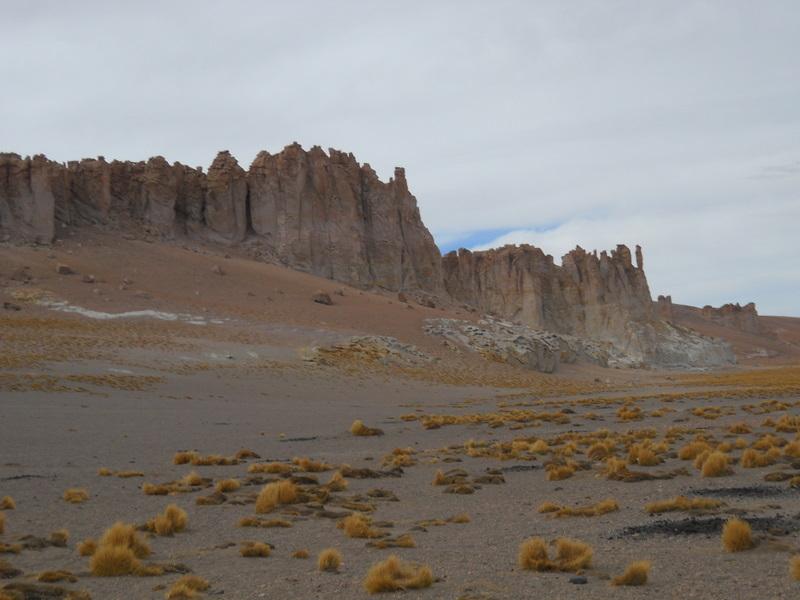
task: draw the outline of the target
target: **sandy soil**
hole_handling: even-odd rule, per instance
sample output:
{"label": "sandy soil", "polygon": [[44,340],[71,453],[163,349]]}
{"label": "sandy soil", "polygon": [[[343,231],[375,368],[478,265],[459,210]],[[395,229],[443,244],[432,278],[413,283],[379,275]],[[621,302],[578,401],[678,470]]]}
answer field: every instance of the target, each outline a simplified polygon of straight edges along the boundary
{"label": "sandy soil", "polygon": [[[369,566],[391,554],[430,566],[436,579],[431,588],[398,593],[404,598],[503,599],[534,597],[561,598],[797,598],[800,584],[789,577],[789,556],[800,551],[800,487],[791,487],[788,478],[800,474],[800,465],[787,449],[797,435],[797,416],[800,403],[800,368],[741,370],[705,375],[567,366],[556,376],[521,372],[470,355],[453,353],[422,333],[421,322],[428,315],[473,317],[461,307],[434,309],[399,302],[395,296],[359,292],[324,280],[218,252],[95,235],[51,248],[0,248],[0,299],[18,304],[22,309],[0,311],[0,497],[12,496],[17,508],[6,511],[0,544],[16,544],[27,534],[46,538],[56,529],[69,529],[68,545],[0,555],[22,573],[0,584],[33,583],[44,570],[67,569],[78,582],[54,584],[102,599],[162,598],[179,575],[94,577],[75,545],[84,538],[97,538],[117,520],[142,525],[173,502],[188,511],[188,530],[167,538],[143,532],[153,551],[146,563],[184,566],[212,583],[202,597],[251,598],[367,598],[362,583]],[[383,472],[382,478],[348,478],[347,490],[331,493],[323,507],[346,515],[357,502],[387,535],[411,534],[415,548],[378,549],[347,535],[312,502],[287,505],[261,517],[286,519],[291,528],[238,528],[240,518],[254,515],[254,498],[270,475],[248,473],[253,462],[290,462],[296,457],[309,457],[332,466],[322,473],[293,472],[294,478],[316,477],[322,485],[343,465]],[[305,360],[311,347],[338,341],[353,333],[389,334],[440,359],[426,368],[342,359],[323,365]],[[578,538],[595,550],[584,586],[570,582],[576,573],[538,573],[517,566],[518,546],[531,536]],[[730,473],[710,478],[676,453],[699,435],[713,447],[743,438],[749,447],[765,436],[777,449],[773,465],[747,469],[739,463],[745,448],[722,448],[733,458]],[[589,441],[611,439],[611,453],[627,461],[632,444],[658,443],[658,465],[628,464],[628,471],[670,478],[635,481],[609,479],[605,459],[588,456]],[[98,311],[151,310],[192,314],[208,321],[203,325],[143,318],[104,321],[56,311],[29,301],[43,296]],[[218,505],[197,505],[213,486],[160,497],[142,493],[142,484],[174,482],[193,470],[213,483],[235,477],[244,485]],[[725,552],[720,541],[721,522],[736,515],[752,523],[756,547],[743,552]],[[719,499],[724,505],[706,512],[647,514],[644,505],[679,495]],[[174,465],[173,454],[186,450],[230,456],[245,447],[261,455],[229,466]],[[593,517],[557,517],[537,511],[542,502],[581,507],[612,497],[620,510]],[[608,582],[633,560],[652,560],[649,582],[644,587],[616,588]],[[464,469],[472,494],[456,494],[432,483],[437,470]],[[315,557],[330,546],[344,555],[339,573],[319,572]],[[247,540],[268,542],[274,548],[268,558],[241,558],[238,547]],[[388,475],[384,460],[396,448],[413,448],[412,463]],[[384,431],[382,436],[356,437],[348,431],[355,418]],[[573,464],[575,472],[563,480],[548,480],[548,464]],[[61,499],[67,488],[86,488],[90,499],[75,505]],[[309,297],[318,288],[333,293],[334,306],[315,305]],[[142,472],[141,478],[99,477],[100,468]],[[69,263],[77,275],[56,275],[57,263]],[[748,423],[750,433],[729,433],[731,423]],[[392,493],[396,501],[367,495],[376,488]],[[292,559],[292,551],[307,548],[312,559]],[[460,512],[470,515],[469,523],[445,522]],[[548,447],[538,455],[529,449],[539,439]],[[299,487],[311,493],[319,487],[303,478]],[[439,415],[456,422],[433,428]],[[13,276],[27,265],[30,281]],[[82,283],[83,274],[94,274],[95,283]]]}

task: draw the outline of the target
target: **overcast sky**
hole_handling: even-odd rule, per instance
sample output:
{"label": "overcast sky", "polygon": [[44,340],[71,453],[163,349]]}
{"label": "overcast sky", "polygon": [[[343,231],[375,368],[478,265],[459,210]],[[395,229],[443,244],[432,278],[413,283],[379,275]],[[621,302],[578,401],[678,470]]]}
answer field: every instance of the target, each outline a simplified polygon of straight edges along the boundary
{"label": "overcast sky", "polygon": [[350,151],[388,179],[395,165],[405,166],[424,219],[442,249],[528,242],[558,257],[578,244],[587,249],[642,244],[652,294],[671,293],[674,301],[696,305],[756,301],[762,314],[800,315],[800,3],[796,1],[691,1],[347,2],[81,2],[0,0],[0,150],[30,154],[43,152],[57,161],[104,154],[107,158],[140,159],[156,154],[190,164],[208,166],[217,150],[229,148],[246,168],[260,148],[275,152],[293,141]]}

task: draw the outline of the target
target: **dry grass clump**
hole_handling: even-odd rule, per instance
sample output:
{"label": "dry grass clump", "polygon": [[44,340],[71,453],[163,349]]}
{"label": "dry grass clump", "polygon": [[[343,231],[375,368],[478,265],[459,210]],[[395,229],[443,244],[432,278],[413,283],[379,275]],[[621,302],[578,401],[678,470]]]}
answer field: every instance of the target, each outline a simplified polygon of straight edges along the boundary
{"label": "dry grass clump", "polygon": [[299,549],[292,552],[292,558],[301,559],[307,559],[311,556],[310,555],[309,551],[306,549]]}
{"label": "dry grass clump", "polygon": [[784,448],[784,456],[792,458],[800,458],[800,438],[787,444]]}
{"label": "dry grass clump", "polygon": [[83,503],[89,499],[89,495],[88,491],[82,488],[68,488],[63,494],[63,498],[66,502],[73,503]]}
{"label": "dry grass clump", "polygon": [[729,426],[727,430],[730,433],[739,435],[752,433],[752,427],[748,424],[744,422],[738,422]]}
{"label": "dry grass clump", "polygon": [[121,478],[125,478],[144,477],[144,473],[141,471],[125,470],[127,471],[119,471],[115,473],[116,477]]}
{"label": "dry grass clump", "polygon": [[97,472],[98,477],[99,476],[106,477],[112,476],[114,473],[112,470],[106,467],[100,467]]}
{"label": "dry grass clump", "polygon": [[99,547],[90,559],[90,568],[93,575],[103,577],[125,576],[136,573],[140,569],[141,564],[131,549],[125,546],[109,545]]}
{"label": "dry grass clump", "polygon": [[613,454],[615,445],[612,441],[599,441],[592,444],[586,451],[587,458],[594,460],[604,460]]}
{"label": "dry grass clump", "polygon": [[548,481],[559,481],[571,477],[574,473],[576,469],[574,465],[568,464],[551,464],[546,467]]}
{"label": "dry grass clump", "polygon": [[619,510],[618,503],[613,499],[609,498],[593,505],[578,507],[561,506],[550,502],[545,502],[538,508],[538,512],[551,514],[555,517],[569,517],[573,516],[590,517],[602,515],[611,512]]}
{"label": "dry grass clump", "polygon": [[149,555],[151,551],[147,543],[139,537],[134,526],[122,522],[118,522],[105,531],[99,542],[99,548],[108,547],[122,547],[129,548],[133,553],[136,558],[143,558]]}
{"label": "dry grass clump", "polygon": [[271,549],[269,545],[265,543],[248,541],[243,543],[240,549],[241,556],[246,557],[267,557],[271,554]]}
{"label": "dry grass clump", "polygon": [[356,419],[352,424],[350,428],[351,434],[355,436],[376,436],[383,435],[384,432],[378,428],[372,428],[365,425],[363,421]]}
{"label": "dry grass clump", "polygon": [[639,444],[632,444],[629,450],[628,460],[630,464],[637,464],[641,466],[654,466],[662,463],[663,459],[659,456],[659,452],[664,448],[655,447],[647,441]]}
{"label": "dry grass clump", "polygon": [[433,582],[433,575],[431,570],[428,566],[409,563],[402,561],[395,555],[391,555],[385,560],[377,563],[370,568],[364,581],[364,586],[367,592],[371,594],[411,589],[418,589],[430,587]]}
{"label": "dry grass clump", "polygon": [[722,452],[714,451],[704,460],[700,469],[703,477],[716,477],[726,475],[731,473],[731,470],[729,466],[730,456]]}
{"label": "dry grass clump", "polygon": [[338,571],[342,561],[342,556],[340,552],[333,548],[328,548],[323,550],[322,550],[318,556],[317,564],[320,571],[334,572]]}
{"label": "dry grass clump", "polygon": [[80,556],[92,556],[96,551],[98,546],[96,540],[88,538],[81,542],[77,545],[77,549]]}
{"label": "dry grass clump", "polygon": [[696,440],[685,445],[678,450],[678,458],[682,460],[693,460],[705,452],[711,452],[712,448],[708,443],[702,440]]}
{"label": "dry grass clump", "polygon": [[196,598],[198,593],[209,589],[210,583],[204,578],[194,575],[185,575],[173,583],[166,595],[167,600],[180,600]]}
{"label": "dry grass clump", "polygon": [[0,512],[0,534],[3,534],[5,530],[5,514],[2,512]]}
{"label": "dry grass clump", "polygon": [[343,491],[347,489],[348,485],[348,481],[342,475],[341,471],[336,471],[328,482],[325,486],[329,491],[336,492]]}
{"label": "dry grass clump", "polygon": [[367,546],[381,549],[390,548],[412,548],[416,547],[416,543],[411,535],[406,533],[395,537],[371,541],[367,543]]}
{"label": "dry grass clump", "polygon": [[449,518],[447,521],[452,523],[459,524],[463,524],[471,522],[470,516],[466,513],[460,513]]}
{"label": "dry grass clump", "polygon": [[275,527],[286,528],[292,527],[292,524],[288,521],[281,519],[273,519],[267,520],[256,517],[242,517],[238,523],[239,527],[273,528]]}
{"label": "dry grass clump", "polygon": [[51,533],[49,539],[50,543],[55,546],[60,547],[66,547],[67,543],[69,539],[69,532],[66,528],[62,528]]}
{"label": "dry grass clump", "polygon": [[294,467],[290,464],[277,462],[272,462],[268,463],[255,463],[248,466],[248,473],[288,474],[294,471]]}
{"label": "dry grass clump", "polygon": [[262,458],[257,453],[249,449],[240,449],[235,455],[236,460],[244,460],[254,458],[252,459],[257,459]]}
{"label": "dry grass clump", "polygon": [[683,496],[678,496],[673,499],[651,502],[646,505],[645,509],[648,513],[653,514],[676,511],[709,510],[718,508],[724,506],[724,502],[717,500],[705,498],[690,498]]}
{"label": "dry grass clump", "polygon": [[197,487],[203,485],[204,481],[202,477],[195,471],[192,471],[186,475],[177,482],[183,486],[192,487]]}
{"label": "dry grass clump", "polygon": [[330,470],[331,466],[322,461],[315,461],[306,457],[295,457],[292,461],[302,472],[322,472]]}
{"label": "dry grass clump", "polygon": [[160,484],[144,483],[141,489],[145,495],[155,495],[159,496],[164,495],[168,495],[172,490],[173,492],[173,487],[167,484]]}
{"label": "dry grass clump", "polygon": [[264,486],[258,495],[255,506],[255,512],[261,514],[269,512],[273,510],[278,506],[284,504],[290,504],[296,502],[298,498],[298,490],[296,485],[292,482],[288,480],[281,480],[281,481],[269,483]]}
{"label": "dry grass clump", "polygon": [[518,562],[520,567],[527,570],[542,571],[553,571],[574,572],[590,566],[593,554],[592,548],[587,544],[581,541],[564,538],[556,539],[556,557],[554,561],[549,558],[546,542],[541,538],[531,538],[521,544],[518,555]]}
{"label": "dry grass clump", "polygon": [[16,504],[14,500],[11,496],[4,496],[0,501],[0,510],[12,510],[16,508]]}
{"label": "dry grass clump", "polygon": [[774,464],[781,455],[781,450],[777,447],[772,447],[763,453],[753,448],[746,449],[742,454],[740,461],[741,466],[745,468],[756,468],[768,466]]}
{"label": "dry grass clump", "polygon": [[396,467],[408,467],[417,464],[417,460],[413,455],[417,453],[413,448],[409,447],[405,448],[396,448],[388,455],[383,458],[383,466]]}
{"label": "dry grass clump", "polygon": [[230,492],[238,490],[241,486],[240,482],[236,479],[232,479],[223,479],[217,482],[215,489],[221,493]]}
{"label": "dry grass clump", "polygon": [[55,570],[53,571],[45,571],[41,573],[36,577],[37,581],[48,583],[54,583],[62,581],[73,583],[77,582],[78,578],[71,572],[64,570]]}
{"label": "dry grass clump", "polygon": [[176,453],[173,457],[173,464],[178,465],[187,464],[193,462],[195,458],[199,456],[197,452],[191,451],[181,451]]}
{"label": "dry grass clump", "polygon": [[793,579],[800,581],[800,555],[796,555],[790,558],[789,565],[790,574]]}
{"label": "dry grass clump", "polygon": [[197,466],[229,466],[238,464],[238,459],[215,454],[203,456],[195,453],[191,459],[191,464]]}
{"label": "dry grass clump", "polygon": [[751,527],[747,522],[737,518],[732,518],[725,523],[722,533],[722,541],[724,549],[730,552],[740,552],[752,548],[754,544],[753,541]]}
{"label": "dry grass clump", "polygon": [[371,527],[371,518],[359,513],[354,513],[337,522],[337,527],[344,530],[345,534],[349,537],[354,538],[368,538],[370,539],[380,537],[384,534],[380,531]]}
{"label": "dry grass clump", "polygon": [[637,561],[630,564],[622,575],[617,576],[612,579],[611,584],[615,586],[641,586],[647,583],[649,571],[651,566],[650,561]]}
{"label": "dry grass clump", "polygon": [[175,504],[170,504],[163,513],[150,520],[146,525],[146,529],[160,536],[171,536],[175,533],[183,531],[186,527],[188,523],[188,516],[186,512]]}

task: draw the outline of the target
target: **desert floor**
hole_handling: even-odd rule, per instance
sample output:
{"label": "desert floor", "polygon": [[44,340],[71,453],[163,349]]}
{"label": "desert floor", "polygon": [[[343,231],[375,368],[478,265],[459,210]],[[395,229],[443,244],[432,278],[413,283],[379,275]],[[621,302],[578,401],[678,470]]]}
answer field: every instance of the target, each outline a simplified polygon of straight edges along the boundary
{"label": "desert floor", "polygon": [[[800,367],[744,367],[720,373],[682,373],[566,366],[555,376],[524,372],[448,350],[422,333],[420,321],[430,315],[476,318],[462,308],[436,309],[404,304],[392,296],[362,292],[275,267],[178,246],[168,247],[103,236],[50,248],[0,249],[0,294],[21,309],[0,311],[0,499],[9,495],[17,506],[4,510],[0,587],[33,584],[44,571],[67,570],[77,580],[52,583],[51,597],[29,589],[25,598],[66,597],[66,590],[85,590],[95,599],[162,598],[186,569],[208,580],[211,587],[198,597],[255,598],[368,598],[362,583],[370,566],[392,554],[430,567],[435,580],[430,588],[397,592],[404,598],[500,599],[511,598],[797,598],[800,584],[789,576],[789,559],[800,551],[800,476]],[[188,513],[187,529],[168,537],[140,530],[153,552],[141,562],[166,568],[162,575],[97,577],[75,547],[88,537],[96,540],[117,520],[141,527],[174,502]],[[574,572],[538,572],[519,568],[519,545],[529,537],[578,539],[594,549],[590,566],[580,569],[586,584],[571,583]],[[358,333],[389,335],[415,345],[438,360],[428,365],[399,365],[373,357],[333,352],[324,361],[310,360],[314,349]],[[255,498],[267,483],[284,478],[294,480],[301,494],[297,501],[256,516]],[[742,552],[726,552],[720,537],[724,521],[735,516],[751,523],[754,547]],[[69,313],[61,302],[105,313],[144,309],[192,316],[173,322],[146,317],[106,320]],[[714,508],[648,514],[646,504],[679,496],[720,501]],[[588,506],[612,498],[619,509],[596,516],[558,516],[538,511],[545,501],[568,507]],[[648,583],[641,587],[614,587],[609,581],[636,560],[652,561]],[[351,538],[336,524],[353,511],[371,518],[371,538]],[[696,450],[726,454],[728,467],[707,474],[686,446],[700,440]],[[337,573],[319,571],[315,557],[325,548],[337,548],[344,559]],[[245,541],[263,541],[273,548],[267,558],[242,558],[240,548]],[[203,456],[233,457],[244,448],[258,455],[204,467]],[[319,286],[333,294],[333,307],[312,303],[309,295]],[[241,518],[285,521],[283,527],[239,527]],[[374,548],[404,533],[412,536],[414,547]],[[349,429],[357,418],[383,435],[354,436]],[[86,489],[88,500],[71,504],[62,498],[68,488]],[[241,488],[215,496],[214,487],[222,479],[237,479]],[[259,473],[256,464],[284,463],[284,474]],[[338,470],[345,474],[346,490],[325,486]],[[52,531],[68,530],[67,545],[49,544]],[[203,479],[198,486],[176,484],[193,470]],[[144,494],[145,484],[165,484],[166,495]],[[68,263],[78,274],[56,275],[57,263]],[[193,451],[188,464],[174,464],[176,452]],[[297,549],[308,549],[310,559],[292,558]],[[452,485],[433,484],[439,470]],[[744,453],[764,466],[745,467]],[[448,520],[466,513],[468,523]]]}

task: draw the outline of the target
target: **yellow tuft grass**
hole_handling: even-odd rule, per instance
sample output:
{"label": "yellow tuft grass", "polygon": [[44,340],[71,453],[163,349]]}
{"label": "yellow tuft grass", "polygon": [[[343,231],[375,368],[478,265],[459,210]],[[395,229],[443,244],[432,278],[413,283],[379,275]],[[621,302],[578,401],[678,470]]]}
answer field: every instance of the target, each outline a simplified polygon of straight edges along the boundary
{"label": "yellow tuft grass", "polygon": [[593,554],[592,548],[587,544],[578,540],[560,538],[555,541],[556,547],[556,557],[554,561],[549,558],[546,542],[541,538],[530,538],[520,545],[518,556],[518,564],[522,569],[537,571],[552,571],[575,572],[590,566]]}
{"label": "yellow tuft grass", "polygon": [[144,477],[144,473],[141,471],[126,470],[128,471],[119,471],[115,473],[116,477],[121,478],[125,478]]}
{"label": "yellow tuft grass", "polygon": [[325,486],[327,489],[333,492],[337,492],[346,490],[348,486],[348,482],[342,475],[340,471],[336,471],[328,482]]}
{"label": "yellow tuft grass", "polygon": [[753,448],[746,449],[742,454],[740,461],[741,466],[745,468],[756,468],[768,466],[774,464],[781,455],[781,450],[777,447],[772,447],[764,452],[760,452]]}
{"label": "yellow tuft grass", "polygon": [[73,503],[83,503],[89,499],[89,495],[88,491],[82,488],[68,488],[63,494],[63,498],[66,502]]}
{"label": "yellow tuft grass", "polygon": [[92,556],[90,560],[90,569],[93,575],[101,577],[112,577],[130,575],[138,571],[141,565],[131,548],[121,545],[106,545],[98,548]]}
{"label": "yellow tuft grass", "polygon": [[16,508],[16,504],[14,500],[11,496],[4,496],[0,501],[0,510],[12,510]]}
{"label": "yellow tuft grass", "polygon": [[705,477],[716,477],[726,475],[731,472],[729,465],[730,456],[722,452],[714,451],[709,454],[700,467],[702,476]]}
{"label": "yellow tuft grass", "polygon": [[250,541],[248,542],[244,542],[240,550],[241,557],[267,557],[271,554],[271,549],[269,545],[262,542],[254,542]]}
{"label": "yellow tuft grass", "polygon": [[371,594],[412,589],[418,589],[430,587],[434,580],[432,572],[428,566],[409,563],[402,561],[395,555],[390,555],[387,559],[375,564],[370,568],[364,581],[364,589]]}
{"label": "yellow tuft grass", "polygon": [[241,518],[237,525],[240,527],[273,528],[273,527],[288,528],[292,526],[291,522],[281,519],[274,519],[266,520],[251,516]]}
{"label": "yellow tuft grass", "polygon": [[703,498],[690,498],[683,496],[678,496],[673,499],[651,502],[646,505],[645,509],[648,513],[653,514],[676,511],[704,510],[715,509],[724,506],[724,502],[718,500]]}
{"label": "yellow tuft grass", "polygon": [[546,467],[547,475],[547,480],[552,481],[559,481],[571,477],[575,471],[575,466],[565,464],[563,465],[551,464]]}
{"label": "yellow tuft grass", "polygon": [[181,451],[176,453],[173,457],[173,464],[178,465],[187,464],[193,462],[194,459],[199,456],[197,452],[191,451]]}
{"label": "yellow tuft grass", "polygon": [[206,590],[210,587],[210,583],[204,578],[194,575],[186,575],[175,581],[166,595],[166,600],[190,600],[198,597],[198,593]]}
{"label": "yellow tuft grass", "polygon": [[4,513],[0,511],[0,534],[3,534],[5,530],[5,520],[6,518]]}
{"label": "yellow tuft grass", "polygon": [[144,483],[141,489],[145,495],[155,495],[160,496],[169,494],[173,489],[170,485],[164,484],[160,484]]}
{"label": "yellow tuft grass", "polygon": [[240,482],[236,479],[223,479],[218,481],[215,488],[218,492],[223,493],[230,492],[238,490],[241,486]]}
{"label": "yellow tuft grass", "polygon": [[647,583],[649,571],[651,566],[650,561],[637,561],[630,564],[622,575],[617,576],[612,579],[611,584],[615,586],[641,586]]}
{"label": "yellow tuft grass", "polygon": [[149,555],[151,551],[147,543],[139,537],[134,526],[121,522],[117,522],[105,531],[99,542],[99,547],[125,547],[130,549],[136,558],[143,558]]}
{"label": "yellow tuft grass", "polygon": [[296,485],[289,480],[281,480],[281,481],[269,483],[264,486],[257,497],[255,505],[255,512],[261,514],[269,512],[273,510],[278,506],[284,504],[291,504],[297,501],[298,497],[298,490]]}
{"label": "yellow tuft grass", "polygon": [[337,525],[338,528],[343,529],[346,535],[351,538],[376,538],[382,536],[381,532],[371,527],[371,519],[363,514],[357,513],[353,513],[340,521]]}
{"label": "yellow tuft grass", "polygon": [[732,518],[725,523],[722,533],[722,541],[724,549],[730,552],[738,552],[753,548],[753,542],[751,528],[747,522],[737,518]]}
{"label": "yellow tuft grass", "polygon": [[65,581],[73,583],[77,582],[77,577],[69,571],[63,570],[55,570],[51,571],[45,571],[36,576],[37,581],[48,583],[57,583],[55,582]]}
{"label": "yellow tuft grass", "polygon": [[460,513],[453,516],[448,519],[449,522],[457,524],[463,524],[471,522],[470,516],[466,513]]}
{"label": "yellow tuft grass", "polygon": [[98,477],[99,476],[106,477],[112,476],[114,473],[112,470],[106,467],[100,467],[97,472]]}
{"label": "yellow tuft grass", "polygon": [[175,533],[183,531],[186,527],[188,523],[188,516],[186,511],[174,504],[169,504],[163,513],[158,515],[147,523],[146,528],[160,536],[171,536]]}
{"label": "yellow tuft grass", "polygon": [[179,483],[184,486],[195,487],[203,485],[203,479],[196,471],[192,471],[179,480]]}
{"label": "yellow tuft grass", "polygon": [[372,428],[365,425],[363,421],[356,419],[352,424],[350,428],[351,434],[355,436],[378,436],[383,434],[383,430],[376,428]]}
{"label": "yellow tuft grass", "polygon": [[292,558],[301,559],[305,559],[309,558],[310,554],[308,550],[306,549],[299,549],[292,552]]}
{"label": "yellow tuft grass", "polygon": [[591,517],[605,514],[619,510],[618,502],[610,498],[592,505],[577,507],[560,506],[550,502],[545,502],[538,508],[538,512],[551,514],[555,517],[570,517],[574,516],[585,517]]}
{"label": "yellow tuft grass", "polygon": [[695,459],[704,452],[711,452],[711,446],[703,440],[698,440],[689,443],[679,449],[678,454],[679,459],[684,460],[693,460]]}
{"label": "yellow tuft grass", "polygon": [[328,548],[321,551],[318,556],[317,564],[320,571],[334,572],[338,571],[342,561],[342,555],[336,548]]}
{"label": "yellow tuft grass", "polygon": [[244,460],[252,458],[255,459],[259,459],[260,457],[257,453],[249,449],[243,449],[238,450],[234,457],[238,460]]}
{"label": "yellow tuft grass", "polygon": [[306,457],[295,457],[291,462],[298,467],[300,471],[307,472],[322,472],[330,470],[331,466],[322,461],[315,461]]}
{"label": "yellow tuft grass", "polygon": [[272,462],[268,463],[255,463],[250,465],[247,469],[249,473],[286,474],[291,473],[294,469],[292,465],[278,462]]}
{"label": "yellow tuft grass", "polygon": [[77,545],[77,549],[80,556],[92,556],[96,552],[97,548],[97,543],[94,539],[88,538],[81,542]]}
{"label": "yellow tuft grass", "polygon": [[67,543],[69,539],[69,531],[64,528],[51,532],[50,537],[50,542],[54,545],[60,547],[66,547]]}
{"label": "yellow tuft grass", "polygon": [[790,558],[789,565],[790,574],[793,579],[800,581],[800,555],[796,555]]}

